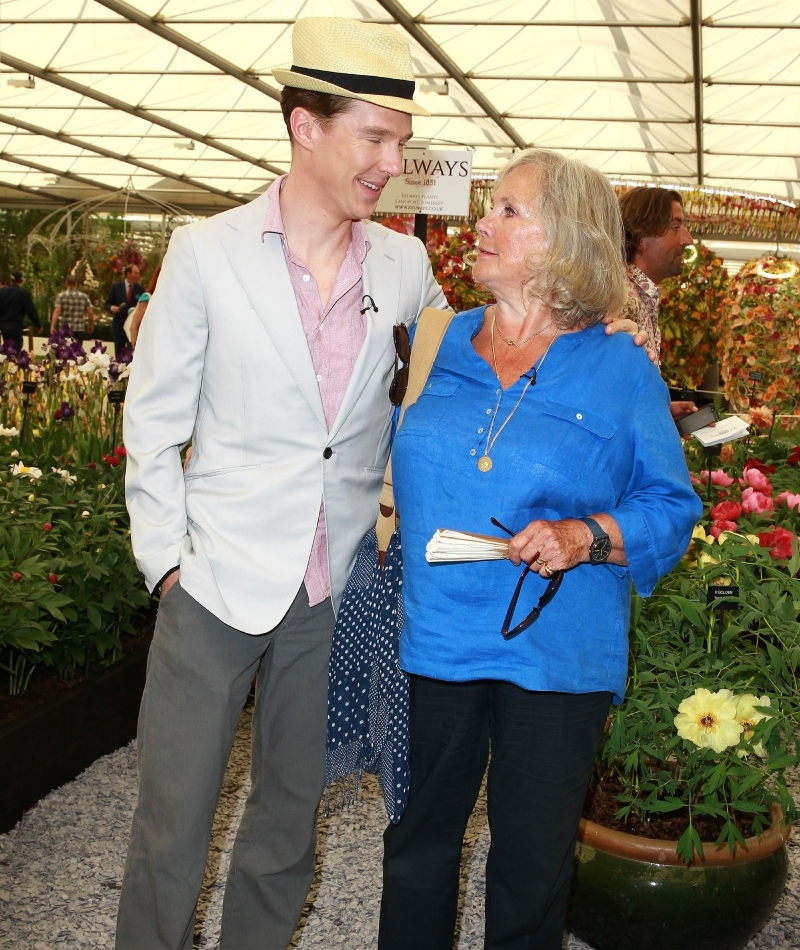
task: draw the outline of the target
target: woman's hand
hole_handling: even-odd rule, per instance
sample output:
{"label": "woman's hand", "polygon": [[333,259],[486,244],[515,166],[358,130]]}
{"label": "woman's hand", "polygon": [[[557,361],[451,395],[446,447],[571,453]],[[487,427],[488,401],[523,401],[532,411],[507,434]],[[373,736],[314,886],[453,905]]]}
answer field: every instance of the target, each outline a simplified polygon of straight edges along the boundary
{"label": "woman's hand", "polygon": [[523,561],[527,563],[543,577],[549,577],[547,567],[551,573],[557,570],[566,570],[580,563],[587,562],[589,547],[593,539],[592,533],[586,524],[576,519],[567,519],[559,521],[536,520],[532,522],[509,541],[509,559],[517,566]]}
{"label": "woman's hand", "polygon": [[[532,522],[509,541],[509,558],[516,566],[522,562],[529,563],[542,577],[547,578],[556,570],[567,570],[581,563],[589,563],[589,550],[594,537],[589,526],[579,519],[566,519],[557,521],[539,520]],[[609,514],[592,514],[591,516],[608,535],[612,545],[612,550],[607,563],[627,565],[622,535],[614,519]]]}

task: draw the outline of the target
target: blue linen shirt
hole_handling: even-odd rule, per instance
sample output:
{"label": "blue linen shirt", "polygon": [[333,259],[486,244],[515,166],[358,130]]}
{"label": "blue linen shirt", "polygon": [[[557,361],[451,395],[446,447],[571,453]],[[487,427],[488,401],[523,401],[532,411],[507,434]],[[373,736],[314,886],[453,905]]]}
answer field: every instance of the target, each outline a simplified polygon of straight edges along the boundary
{"label": "blue linen shirt", "polygon": [[[477,469],[500,391],[496,375],[471,344],[483,322],[484,307],[458,314],[451,322],[422,395],[407,411],[392,448],[394,492],[402,532],[405,622],[400,643],[400,666],[409,673],[450,681],[499,679],[529,690],[570,692],[610,691],[621,703],[626,683],[631,582],[646,597],[686,551],[703,505],[691,485],[678,433],[669,412],[669,394],[656,368],[627,335],[606,336],[602,324],[557,338],[519,407],[491,448],[492,469],[485,474]],[[629,567],[581,564],[565,573],[560,590],[531,627],[509,642],[499,632],[521,569],[506,561],[427,564],[424,547],[439,527],[499,536],[491,516],[516,532],[535,519],[581,518],[602,511],[614,517],[622,533]],[[513,623],[528,615],[545,588],[546,580],[531,572],[524,584]],[[515,405],[527,380],[522,378],[503,393],[494,429],[495,434]]]}

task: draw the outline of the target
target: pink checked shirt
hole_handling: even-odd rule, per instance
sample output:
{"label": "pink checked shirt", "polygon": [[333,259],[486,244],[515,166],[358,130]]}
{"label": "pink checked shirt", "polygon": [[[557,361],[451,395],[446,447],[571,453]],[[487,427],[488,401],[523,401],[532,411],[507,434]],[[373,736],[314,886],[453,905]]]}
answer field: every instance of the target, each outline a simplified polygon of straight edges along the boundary
{"label": "pink checked shirt", "polygon": [[[281,214],[279,196],[286,176],[274,180],[267,193],[270,200],[261,233],[272,232],[280,235],[288,270],[317,378],[328,430],[332,427],[342,402],[359,353],[366,337],[366,317],[360,313],[362,303],[362,265],[370,246],[364,226],[360,221],[353,221],[351,242],[337,276],[329,298],[323,309],[315,280],[303,262],[293,256],[287,242]],[[323,500],[304,582],[311,607],[331,596],[325,514]]]}

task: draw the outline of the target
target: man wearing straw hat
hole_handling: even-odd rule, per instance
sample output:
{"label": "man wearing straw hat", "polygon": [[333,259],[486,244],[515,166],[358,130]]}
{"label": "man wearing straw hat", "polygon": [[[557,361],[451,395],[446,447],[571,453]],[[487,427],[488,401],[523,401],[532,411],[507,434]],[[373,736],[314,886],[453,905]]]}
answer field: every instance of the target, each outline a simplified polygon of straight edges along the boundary
{"label": "man wearing straw hat", "polygon": [[[292,145],[291,171],[250,204],[175,231],[138,343],[126,400],[127,494],[135,558],[150,590],[160,589],[161,599],[138,728],[140,786],[121,894],[116,943],[118,950],[188,950],[192,947],[195,907],[204,874],[211,826],[238,719],[256,675],[251,789],[234,848],[223,902],[222,950],[285,950],[298,921],[314,872],[316,810],[323,790],[328,661],[335,614],[358,547],[375,516],[392,424],[387,394],[395,363],[392,326],[413,323],[424,306],[446,307],[421,242],[369,223],[385,183],[402,171],[402,148],[411,135],[411,114],[427,115],[416,103],[409,45],[392,28],[337,18],[309,18],[293,27],[293,68],[275,71]],[[194,452],[184,474],[179,451],[191,438]]]}

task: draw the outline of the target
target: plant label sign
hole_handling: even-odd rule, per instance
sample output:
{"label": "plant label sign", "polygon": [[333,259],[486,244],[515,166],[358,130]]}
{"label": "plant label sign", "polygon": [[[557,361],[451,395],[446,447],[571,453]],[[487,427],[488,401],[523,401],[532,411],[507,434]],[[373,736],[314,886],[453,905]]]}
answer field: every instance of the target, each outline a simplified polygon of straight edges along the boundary
{"label": "plant label sign", "polygon": [[124,402],[125,394],[123,390],[110,390],[107,395],[109,404],[120,404]]}
{"label": "plant label sign", "polygon": [[418,214],[429,214],[439,216],[468,216],[469,209],[472,163],[472,153],[468,151],[443,151],[417,147],[405,147],[402,174],[398,177],[390,179],[384,188],[376,210],[381,213]]}
{"label": "plant label sign", "polygon": [[[726,599],[739,597],[739,587],[731,585],[723,586],[712,586],[708,587],[707,596],[707,606],[711,606],[717,601]],[[735,606],[734,604],[723,605],[729,609]]]}
{"label": "plant label sign", "polygon": [[752,371],[748,373],[748,379],[755,382],[760,382],[763,378],[763,374],[759,371]]}

